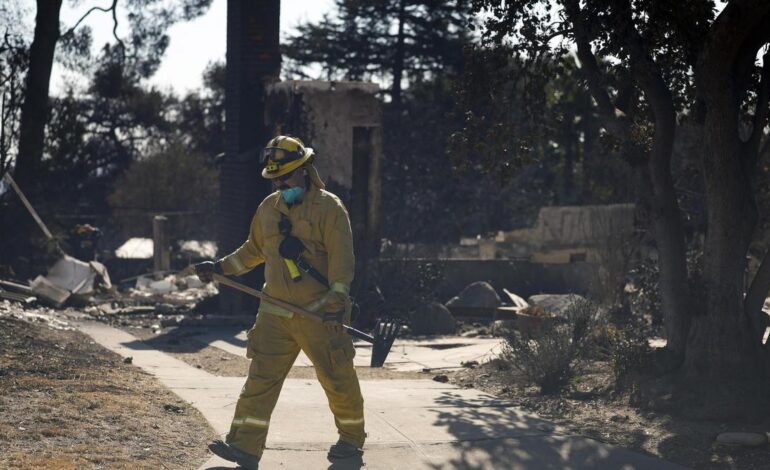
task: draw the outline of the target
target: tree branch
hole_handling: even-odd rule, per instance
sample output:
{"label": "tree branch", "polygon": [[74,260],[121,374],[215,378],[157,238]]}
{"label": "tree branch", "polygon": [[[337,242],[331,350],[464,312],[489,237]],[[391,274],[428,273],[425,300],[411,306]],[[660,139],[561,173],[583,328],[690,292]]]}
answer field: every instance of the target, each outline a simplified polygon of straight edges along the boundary
{"label": "tree branch", "polygon": [[578,0],[570,0],[565,3],[565,8],[568,17],[572,23],[577,47],[577,54],[582,66],[581,70],[587,82],[591,94],[596,102],[604,122],[617,136],[623,138],[631,133],[629,127],[622,119],[625,115],[613,103],[608,92],[604,87],[601,72],[596,58],[592,50],[581,12]]}
{"label": "tree branch", "polygon": [[[766,0],[746,0],[742,2],[729,2],[715,20],[710,29],[696,66],[701,72],[696,71],[696,77],[714,74],[711,78],[702,83],[700,87],[705,99],[714,98],[720,98],[723,94],[723,87],[725,82],[731,80],[729,76],[741,71],[732,68],[742,67],[748,58],[753,62],[757,50],[766,40],[762,41],[762,37],[768,35],[762,25],[767,24],[770,5]],[[723,64],[730,64],[732,67],[725,68]],[[753,54],[748,52],[753,49]]]}
{"label": "tree branch", "polygon": [[79,18],[75,24],[60,37],[64,38],[74,34],[74,32],[83,21],[94,11],[100,11],[106,13],[112,12],[113,24],[113,31],[112,29],[113,36],[123,50],[125,50],[125,46],[122,40],[117,35],[118,22],[117,15],[117,4],[119,0],[113,0],[111,6],[106,8],[97,6],[91,8],[83,15]]}
{"label": "tree branch", "polygon": [[629,52],[631,69],[637,83],[647,97],[654,114],[656,123],[656,134],[663,132],[673,132],[676,124],[676,115],[671,92],[662,76],[661,70],[652,58],[644,44],[643,39],[633,23],[630,2],[626,1],[620,4],[617,14],[618,20],[625,37],[625,42]]}
{"label": "tree branch", "polygon": [[550,34],[539,39],[545,42],[546,44],[553,39],[559,36],[565,35],[570,33],[574,33],[574,29],[572,28],[567,28],[559,30],[558,30],[551,33]]}
{"label": "tree branch", "polygon": [[112,12],[113,24],[113,35],[119,45],[121,49],[121,52],[125,53],[125,45],[122,41],[117,34],[118,23],[117,14],[117,4],[118,0],[113,0],[113,3],[111,7]]}

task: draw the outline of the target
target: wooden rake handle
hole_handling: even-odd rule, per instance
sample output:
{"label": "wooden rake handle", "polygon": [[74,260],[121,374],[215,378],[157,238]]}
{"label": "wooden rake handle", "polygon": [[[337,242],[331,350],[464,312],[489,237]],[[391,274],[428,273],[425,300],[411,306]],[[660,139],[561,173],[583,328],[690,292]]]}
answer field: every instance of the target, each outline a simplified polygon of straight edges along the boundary
{"label": "wooden rake handle", "polygon": [[[309,311],[303,308],[276,298],[270,296],[261,291],[255,289],[233,280],[226,276],[217,273],[213,273],[213,279],[222,284],[280,307],[306,318],[322,323],[324,320],[322,314]],[[347,325],[342,324],[342,326],[348,334],[373,344],[376,342],[374,337]]]}

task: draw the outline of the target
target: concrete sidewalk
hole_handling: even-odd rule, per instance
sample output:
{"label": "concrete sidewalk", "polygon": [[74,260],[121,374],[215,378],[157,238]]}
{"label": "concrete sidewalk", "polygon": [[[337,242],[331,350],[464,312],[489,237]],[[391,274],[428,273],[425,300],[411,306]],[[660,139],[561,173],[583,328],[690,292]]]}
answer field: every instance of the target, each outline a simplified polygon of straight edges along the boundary
{"label": "concrete sidewalk", "polygon": [[[365,465],[367,469],[541,469],[549,468],[668,469],[683,468],[663,461],[581,437],[567,436],[547,422],[517,409],[504,401],[472,389],[463,389],[427,380],[400,380],[362,381],[368,437],[364,458],[331,463],[326,460],[326,450],[336,439],[336,431],[324,394],[315,380],[287,379],[271,421],[271,428],[261,469],[360,469]],[[99,323],[83,323],[78,327],[99,343],[123,356],[131,356],[135,365],[154,375],[166,386],[201,411],[217,433],[225,434],[244,378],[216,377],[151,348],[127,333]],[[201,469],[234,468],[234,464],[212,457]]]}

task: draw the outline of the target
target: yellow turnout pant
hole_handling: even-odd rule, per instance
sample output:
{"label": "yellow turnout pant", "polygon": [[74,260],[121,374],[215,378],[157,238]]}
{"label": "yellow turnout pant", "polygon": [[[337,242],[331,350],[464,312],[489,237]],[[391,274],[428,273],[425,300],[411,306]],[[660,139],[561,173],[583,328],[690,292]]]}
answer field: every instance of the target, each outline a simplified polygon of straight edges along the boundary
{"label": "yellow turnout pant", "polygon": [[[300,350],[304,351],[315,367],[316,375],[326,394],[340,437],[359,447],[363,446],[365,438],[363,408],[363,399],[353,363],[355,352],[350,336],[343,332],[338,333],[330,332],[320,323],[295,315],[291,318],[265,313],[259,313],[254,326],[249,332],[247,355],[251,360],[248,377],[237,402],[234,418],[226,442],[250,454],[261,455],[264,449],[271,415],[277,401],[283,383]],[[295,416],[300,421],[303,416]]]}

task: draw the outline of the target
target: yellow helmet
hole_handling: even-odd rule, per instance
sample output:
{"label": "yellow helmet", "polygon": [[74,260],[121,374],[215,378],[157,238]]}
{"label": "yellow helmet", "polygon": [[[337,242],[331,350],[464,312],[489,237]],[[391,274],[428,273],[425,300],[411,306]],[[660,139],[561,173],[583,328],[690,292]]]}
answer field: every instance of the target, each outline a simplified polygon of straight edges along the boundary
{"label": "yellow helmet", "polygon": [[273,179],[291,172],[303,165],[314,153],[312,148],[305,147],[301,140],[295,137],[287,136],[277,136],[268,142],[263,151],[261,161],[265,166],[262,172],[263,177],[269,179]]}

